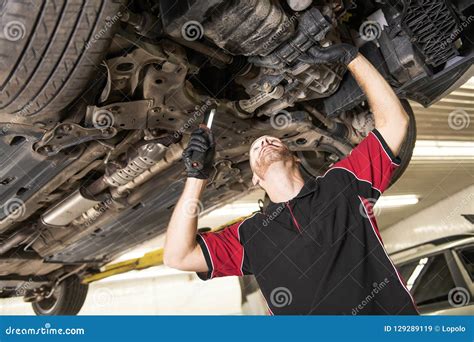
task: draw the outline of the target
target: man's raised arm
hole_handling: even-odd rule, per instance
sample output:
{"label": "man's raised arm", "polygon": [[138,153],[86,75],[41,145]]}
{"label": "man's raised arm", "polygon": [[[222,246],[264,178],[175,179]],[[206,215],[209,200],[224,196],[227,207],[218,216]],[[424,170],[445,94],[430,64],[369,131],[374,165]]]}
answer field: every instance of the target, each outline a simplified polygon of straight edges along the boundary
{"label": "man's raised arm", "polygon": [[304,54],[298,58],[302,61],[315,64],[339,62],[347,66],[350,71],[366,95],[375,119],[375,127],[383,137],[389,147],[394,155],[398,155],[401,146],[406,134],[409,118],[396,95],[390,86],[378,71],[365,57],[358,53],[357,47],[342,43],[336,44],[327,48],[313,47]]}
{"label": "man's raised arm", "polygon": [[380,133],[395,156],[398,155],[407,131],[409,118],[400,101],[388,83],[371,63],[363,55],[359,54],[348,64],[348,68],[366,95],[375,120],[375,127]]}
{"label": "man's raised arm", "polygon": [[[201,128],[193,132],[188,146],[183,153],[183,158],[185,165],[188,178],[187,178],[183,192],[174,209],[167,230],[164,251],[164,263],[170,267],[186,271],[204,272],[208,271],[208,266],[200,246],[196,241],[199,202],[201,195],[205,188],[214,156],[214,143],[212,133]],[[195,169],[192,165],[191,157],[194,151],[203,159],[199,161],[203,166],[202,170]]]}

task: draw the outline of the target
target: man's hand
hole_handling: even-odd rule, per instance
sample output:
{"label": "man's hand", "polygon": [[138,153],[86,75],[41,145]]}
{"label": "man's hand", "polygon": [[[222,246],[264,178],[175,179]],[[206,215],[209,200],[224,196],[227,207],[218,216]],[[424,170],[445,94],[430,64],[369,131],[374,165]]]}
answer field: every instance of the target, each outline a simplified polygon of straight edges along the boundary
{"label": "man's hand", "polygon": [[[208,179],[212,170],[215,153],[215,144],[213,135],[210,130],[203,128],[197,128],[191,135],[191,137],[187,147],[182,154],[185,166],[187,177],[202,179]],[[197,165],[193,165],[193,162],[197,162]]]}
{"label": "man's hand", "polygon": [[299,60],[306,63],[311,64],[337,63],[341,63],[347,66],[351,61],[355,59],[358,53],[357,47],[343,43],[338,44],[325,48],[315,46],[311,48],[304,54],[299,57]]}

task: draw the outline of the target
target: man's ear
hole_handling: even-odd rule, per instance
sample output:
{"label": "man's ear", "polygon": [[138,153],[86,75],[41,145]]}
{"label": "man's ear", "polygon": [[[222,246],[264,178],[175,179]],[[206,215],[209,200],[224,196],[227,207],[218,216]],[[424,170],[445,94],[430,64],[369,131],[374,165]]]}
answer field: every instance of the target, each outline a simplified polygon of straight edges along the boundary
{"label": "man's ear", "polygon": [[252,181],[253,185],[255,186],[259,184],[260,180],[260,178],[254,173],[253,172]]}

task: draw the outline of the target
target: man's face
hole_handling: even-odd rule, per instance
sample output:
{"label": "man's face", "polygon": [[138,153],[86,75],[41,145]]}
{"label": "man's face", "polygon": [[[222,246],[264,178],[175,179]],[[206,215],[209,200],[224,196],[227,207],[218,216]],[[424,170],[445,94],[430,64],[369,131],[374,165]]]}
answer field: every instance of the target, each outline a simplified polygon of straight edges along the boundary
{"label": "man's face", "polygon": [[250,165],[252,170],[260,179],[264,179],[265,174],[271,164],[275,162],[282,161],[284,162],[293,159],[293,155],[286,145],[279,139],[271,136],[265,135],[255,140],[250,147],[249,156]]}

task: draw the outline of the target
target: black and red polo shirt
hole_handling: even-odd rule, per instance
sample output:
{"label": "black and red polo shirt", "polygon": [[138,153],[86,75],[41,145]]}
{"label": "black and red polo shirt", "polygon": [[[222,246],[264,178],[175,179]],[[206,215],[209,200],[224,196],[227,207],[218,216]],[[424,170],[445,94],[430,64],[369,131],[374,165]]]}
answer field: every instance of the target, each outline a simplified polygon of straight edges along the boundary
{"label": "black and red polo shirt", "polygon": [[220,231],[198,234],[198,240],[209,268],[208,274],[197,274],[203,279],[234,275],[239,276],[251,274],[255,276],[272,314],[322,314],[326,315],[341,314],[351,315],[390,314],[418,314],[412,298],[396,268],[385,251],[371,208],[389,184],[393,172],[400,162],[399,158],[395,157],[378,131],[374,129],[346,158],[336,163],[322,176],[308,180],[298,195],[284,203],[270,203],[263,213],[259,212]]}

